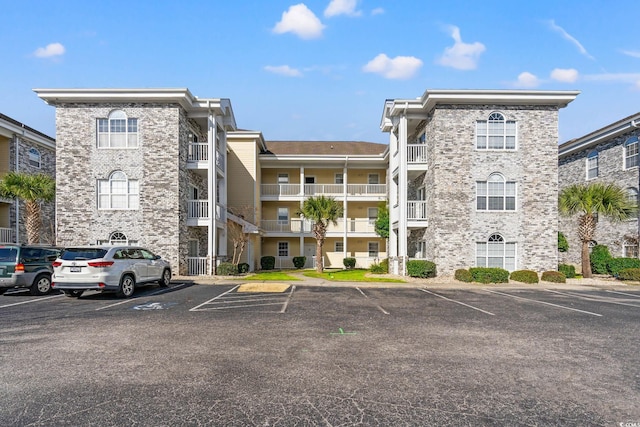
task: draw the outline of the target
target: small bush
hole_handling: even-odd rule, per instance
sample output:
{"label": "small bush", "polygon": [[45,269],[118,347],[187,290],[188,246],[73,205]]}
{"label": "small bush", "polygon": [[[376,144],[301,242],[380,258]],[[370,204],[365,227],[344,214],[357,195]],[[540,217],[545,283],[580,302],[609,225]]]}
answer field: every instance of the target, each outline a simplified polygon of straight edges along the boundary
{"label": "small bush", "polygon": [[516,271],[513,271],[510,275],[509,279],[512,280],[524,283],[539,283],[539,280],[537,272],[530,270],[520,270]]}
{"label": "small bush", "polygon": [[343,263],[345,267],[345,268],[350,269],[354,268],[356,264],[356,259],[352,257],[348,257],[343,259]]}
{"label": "small bush", "polygon": [[567,252],[569,247],[568,244],[566,237],[562,232],[558,232],[558,251],[561,252]]}
{"label": "small bush", "polygon": [[640,259],[634,258],[611,258],[607,264],[607,268],[610,275],[617,276],[621,270],[628,269],[635,269],[640,268]]}
{"label": "small bush", "polygon": [[591,262],[592,273],[597,274],[608,274],[607,263],[613,258],[610,254],[609,249],[606,245],[595,245],[592,249],[590,256],[590,264]]}
{"label": "small bush", "polygon": [[388,272],[388,270],[384,268],[383,264],[381,263],[374,263],[370,266],[369,270],[371,273],[376,274],[384,274]]}
{"label": "small bush", "polygon": [[473,278],[469,270],[463,269],[457,269],[454,274],[454,278],[459,281],[468,283],[473,281]]}
{"label": "small bush", "polygon": [[623,269],[619,271],[618,276],[619,280],[640,281],[640,268],[626,268],[628,269]]}
{"label": "small bush", "polygon": [[567,279],[575,278],[576,274],[575,267],[574,265],[564,264],[559,264],[558,267],[558,271],[564,274]]}
{"label": "small bush", "polygon": [[238,273],[241,274],[248,273],[250,268],[249,264],[247,263],[239,263],[238,266]]}
{"label": "small bush", "polygon": [[436,277],[436,264],[433,262],[425,260],[409,260],[407,263],[407,272],[409,276],[414,277],[425,278]]}
{"label": "small bush", "polygon": [[294,259],[292,260],[295,268],[297,269],[301,269],[305,266],[306,262],[306,256],[297,256],[292,258]]}
{"label": "small bush", "polygon": [[557,283],[566,283],[566,277],[562,272],[556,271],[546,271],[542,273],[541,281],[542,280],[543,281]]}
{"label": "small bush", "polygon": [[500,268],[478,267],[474,267],[469,269],[472,276],[474,282],[485,283],[508,283],[509,276],[509,272],[507,270]]}
{"label": "small bush", "polygon": [[217,267],[216,271],[216,275],[220,275],[225,276],[235,275],[239,272],[237,266],[232,263],[228,262],[221,262]]}
{"label": "small bush", "polygon": [[380,261],[380,265],[384,268],[385,272],[389,272],[389,260],[390,259],[386,258]]}
{"label": "small bush", "polygon": [[262,256],[260,262],[262,271],[263,270],[273,270],[275,266],[275,257],[273,256]]}

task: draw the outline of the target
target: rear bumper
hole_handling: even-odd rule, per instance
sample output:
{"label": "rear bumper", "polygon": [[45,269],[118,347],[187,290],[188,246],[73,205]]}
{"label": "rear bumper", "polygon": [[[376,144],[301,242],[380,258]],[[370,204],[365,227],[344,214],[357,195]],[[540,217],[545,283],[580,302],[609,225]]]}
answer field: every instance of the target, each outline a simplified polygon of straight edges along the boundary
{"label": "rear bumper", "polygon": [[117,285],[109,285],[105,283],[75,283],[54,281],[52,284],[52,289],[63,290],[114,290],[112,291],[118,290],[119,286]]}
{"label": "rear bumper", "polygon": [[18,275],[14,274],[10,277],[4,277],[0,278],[0,287],[2,288],[25,287],[29,286],[22,279],[22,275]]}

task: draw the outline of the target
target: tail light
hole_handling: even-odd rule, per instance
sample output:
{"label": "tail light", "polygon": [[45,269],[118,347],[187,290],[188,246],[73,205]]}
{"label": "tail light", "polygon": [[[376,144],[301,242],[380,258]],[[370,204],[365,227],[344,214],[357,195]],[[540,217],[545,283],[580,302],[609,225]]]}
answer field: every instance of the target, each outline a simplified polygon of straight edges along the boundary
{"label": "tail light", "polygon": [[15,272],[24,272],[25,270],[24,264],[20,263],[19,263],[15,265]]}
{"label": "tail light", "polygon": [[56,261],[52,263],[52,267],[60,267],[62,264],[62,262]]}
{"label": "tail light", "polygon": [[87,262],[88,266],[95,267],[109,267],[113,265],[115,263],[112,261],[98,261],[94,262]]}

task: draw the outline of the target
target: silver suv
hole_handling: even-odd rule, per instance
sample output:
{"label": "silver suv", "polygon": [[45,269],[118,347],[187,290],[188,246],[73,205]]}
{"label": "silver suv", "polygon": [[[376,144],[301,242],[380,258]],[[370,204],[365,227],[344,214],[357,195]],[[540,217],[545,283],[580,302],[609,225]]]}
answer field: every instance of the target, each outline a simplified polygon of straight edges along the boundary
{"label": "silver suv", "polygon": [[53,270],[52,263],[58,256],[61,249],[49,246],[27,245],[19,245],[0,245],[0,295],[4,294],[8,289],[15,288],[29,288],[31,295],[43,295],[51,292],[51,275]]}
{"label": "silver suv", "polygon": [[153,282],[157,282],[163,287],[168,287],[171,279],[171,269],[169,263],[145,248],[129,246],[88,246],[86,247],[69,247],[64,249],[53,264],[52,287],[63,291],[69,297],[80,297],[85,290],[115,291],[118,296],[127,298],[133,295],[136,286]]}

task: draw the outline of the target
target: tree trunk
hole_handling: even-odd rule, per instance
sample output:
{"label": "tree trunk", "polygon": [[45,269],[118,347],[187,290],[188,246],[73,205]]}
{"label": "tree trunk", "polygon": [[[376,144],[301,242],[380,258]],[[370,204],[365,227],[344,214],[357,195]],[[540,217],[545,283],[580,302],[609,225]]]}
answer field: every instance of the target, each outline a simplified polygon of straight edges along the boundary
{"label": "tree trunk", "polygon": [[581,255],[582,269],[582,274],[583,278],[592,278],[592,272],[590,262],[589,241],[582,241]]}
{"label": "tree trunk", "polygon": [[29,244],[34,244],[39,243],[40,226],[41,222],[40,205],[35,201],[26,201],[26,222],[27,240]]}
{"label": "tree trunk", "polygon": [[322,251],[323,243],[324,242],[319,239],[317,240],[316,253],[316,271],[319,273],[323,273],[323,264]]}

